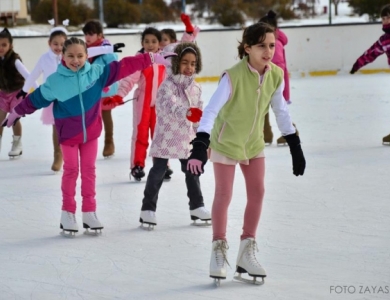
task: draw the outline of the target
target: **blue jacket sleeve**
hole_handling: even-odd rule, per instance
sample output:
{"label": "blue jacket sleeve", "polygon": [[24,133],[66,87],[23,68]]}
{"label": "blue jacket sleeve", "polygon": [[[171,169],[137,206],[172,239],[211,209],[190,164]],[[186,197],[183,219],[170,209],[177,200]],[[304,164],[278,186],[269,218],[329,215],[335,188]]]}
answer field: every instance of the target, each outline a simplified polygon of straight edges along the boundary
{"label": "blue jacket sleeve", "polygon": [[39,87],[30,94],[20,103],[15,107],[15,111],[20,115],[32,114],[34,112],[38,109],[49,106],[53,100],[56,100],[54,98],[49,100],[45,98],[45,97],[42,92],[43,85]]}

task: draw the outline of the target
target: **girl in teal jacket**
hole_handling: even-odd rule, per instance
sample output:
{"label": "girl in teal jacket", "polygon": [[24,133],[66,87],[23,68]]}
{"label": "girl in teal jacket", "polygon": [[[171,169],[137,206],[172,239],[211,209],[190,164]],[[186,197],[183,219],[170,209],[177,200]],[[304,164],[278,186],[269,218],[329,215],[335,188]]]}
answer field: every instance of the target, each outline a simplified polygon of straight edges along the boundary
{"label": "girl in teal jacket", "polygon": [[85,42],[73,36],[65,42],[63,49],[63,60],[56,72],[47,78],[46,82],[25,98],[11,113],[3,125],[10,127],[23,115],[32,113],[41,108],[46,107],[53,103],[53,112],[55,124],[62,150],[64,162],[62,182],[62,194],[63,202],[60,226],[65,234],[72,235],[79,230],[75,217],[76,207],[75,195],[77,177],[80,169],[81,173],[82,217],[84,229],[102,230],[103,226],[96,216],[95,183],[95,165],[97,154],[98,144],[97,140],[102,131],[101,108],[101,92],[106,87],[136,71],[149,67],[153,62],[164,63],[165,61],[160,55],[147,53],[136,57],[126,57],[119,62],[115,61],[107,65],[91,65],[87,60],[87,52]]}

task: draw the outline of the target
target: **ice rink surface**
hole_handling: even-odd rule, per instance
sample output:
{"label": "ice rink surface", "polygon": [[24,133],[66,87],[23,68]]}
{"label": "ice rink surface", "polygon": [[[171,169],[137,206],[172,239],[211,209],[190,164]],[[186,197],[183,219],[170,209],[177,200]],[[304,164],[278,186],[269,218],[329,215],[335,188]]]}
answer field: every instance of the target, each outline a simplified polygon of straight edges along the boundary
{"label": "ice rink surface", "polygon": [[[105,226],[103,235],[99,237],[85,236],[81,230],[74,240],[59,235],[61,205],[60,174],[53,174],[50,170],[52,159],[51,128],[40,124],[40,112],[22,119],[23,129],[23,157],[16,160],[9,160],[7,154],[11,146],[11,129],[5,129],[0,156],[0,300],[19,299],[49,300],[66,299],[84,300],[123,299],[189,299],[194,300],[217,299],[300,299],[390,299],[390,147],[381,145],[383,135],[390,134],[390,113],[389,74],[365,75],[356,74],[292,79],[290,113],[299,130],[308,166],[303,177],[293,177],[289,147],[277,147],[275,143],[266,148],[266,192],[263,211],[257,235],[259,260],[269,274],[262,287],[232,281],[238,249],[246,198],[244,180],[239,168],[236,175],[233,200],[230,206],[228,226],[229,260],[228,278],[217,289],[208,275],[212,236],[211,228],[191,226],[184,176],[180,171],[178,160],[170,162],[174,172],[171,182],[164,183],[160,193],[157,212],[158,224],[155,230],[150,232],[140,229],[138,222],[145,180],[139,183],[129,180],[129,154],[132,125],[132,104],[127,104],[114,110],[116,155],[110,159],[103,159],[101,155],[103,139],[99,141],[100,148],[97,162],[97,186],[98,216]],[[211,209],[214,190],[212,163],[208,163],[201,180],[206,206]],[[216,87],[216,83],[204,83],[203,98],[206,104]],[[77,220],[82,228],[79,184]],[[280,136],[272,112],[271,118],[275,139]],[[148,158],[146,172],[150,168],[152,160]]]}

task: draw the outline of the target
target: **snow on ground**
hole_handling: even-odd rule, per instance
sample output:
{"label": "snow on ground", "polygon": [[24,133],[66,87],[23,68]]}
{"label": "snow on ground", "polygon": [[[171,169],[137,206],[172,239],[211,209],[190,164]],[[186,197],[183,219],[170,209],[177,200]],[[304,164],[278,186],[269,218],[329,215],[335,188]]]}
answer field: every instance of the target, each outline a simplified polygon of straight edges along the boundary
{"label": "snow on ground", "polygon": [[[306,19],[298,19],[279,22],[281,27],[288,26],[317,25],[322,24],[324,25],[329,24],[328,14],[322,14],[323,6],[328,6],[328,0],[321,0],[317,3],[316,10],[317,16]],[[177,31],[183,31],[184,28],[182,23],[179,21],[175,23],[171,23],[165,22],[149,24],[140,24],[128,26],[128,28],[119,29],[115,28],[108,28],[104,30],[106,34],[131,33],[141,33],[146,27],[153,26],[159,29],[167,28],[171,28]],[[360,16],[352,15],[352,9],[348,5],[348,3],[339,3],[339,16],[334,16],[334,6],[332,6],[332,24],[353,23],[365,23],[369,21],[369,19],[367,15]],[[9,29],[13,36],[35,36],[48,35],[52,26],[43,24],[36,24],[38,25],[18,26]],[[203,20],[193,20],[193,23],[199,26],[202,30],[215,29],[221,29],[226,28],[219,24],[209,24]],[[71,33],[81,35],[83,34],[81,30],[70,29]],[[251,25],[254,21],[249,20],[246,25]]]}
{"label": "snow on ground", "polygon": [[[164,183],[160,194],[157,212],[158,224],[154,231],[148,232],[140,229],[138,222],[145,181],[137,183],[128,179],[132,106],[128,104],[114,110],[116,154],[112,159],[102,159],[101,154],[103,139],[99,140],[100,148],[97,163],[97,187],[98,215],[105,226],[103,237],[84,236],[81,232],[72,240],[58,235],[61,207],[60,174],[53,175],[50,170],[52,151],[50,127],[40,125],[40,111],[23,119],[23,157],[17,160],[9,160],[7,154],[11,145],[11,130],[5,129],[0,157],[0,296],[1,300],[26,299],[41,300],[72,299],[94,300],[131,299],[200,299],[275,299],[279,300],[364,299],[388,299],[390,282],[390,256],[389,155],[390,147],[381,145],[381,137],[390,133],[389,115],[390,105],[387,89],[389,78],[388,74],[356,75],[292,79],[290,112],[300,132],[307,163],[306,175],[298,178],[292,175],[289,148],[272,145],[266,148],[266,192],[263,212],[257,235],[259,249],[258,258],[269,273],[264,286],[253,286],[232,281],[245,203],[245,188],[242,174],[237,167],[233,199],[230,207],[228,224],[229,260],[228,278],[217,289],[208,274],[211,247],[211,229],[191,226],[183,174],[177,161],[171,161],[174,172],[171,182]],[[214,190],[212,164],[208,163],[201,180],[206,206],[211,207]],[[216,87],[216,83],[204,83],[202,88],[205,101],[209,99]],[[279,136],[272,113],[271,118],[275,139]],[[81,213],[78,207],[77,218],[81,226]],[[151,158],[147,159],[147,172],[151,165]],[[78,202],[80,208],[80,193],[78,188]]]}

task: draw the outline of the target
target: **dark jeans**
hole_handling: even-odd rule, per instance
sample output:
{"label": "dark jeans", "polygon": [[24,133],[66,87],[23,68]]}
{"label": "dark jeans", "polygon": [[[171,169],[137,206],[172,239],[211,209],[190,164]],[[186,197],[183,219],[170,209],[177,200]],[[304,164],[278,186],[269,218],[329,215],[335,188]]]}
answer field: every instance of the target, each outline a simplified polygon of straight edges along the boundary
{"label": "dark jeans", "polygon": [[[159,191],[163,183],[165,172],[167,168],[168,159],[158,158],[153,158],[153,165],[149,172],[144,192],[143,204],[141,209],[142,211],[147,210],[156,211],[158,196]],[[204,206],[203,198],[200,186],[199,176],[195,176],[188,172],[187,171],[187,159],[180,159],[181,165],[181,170],[185,175],[185,180],[187,188],[187,195],[189,199],[189,203],[190,211]]]}

